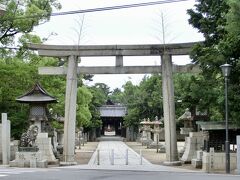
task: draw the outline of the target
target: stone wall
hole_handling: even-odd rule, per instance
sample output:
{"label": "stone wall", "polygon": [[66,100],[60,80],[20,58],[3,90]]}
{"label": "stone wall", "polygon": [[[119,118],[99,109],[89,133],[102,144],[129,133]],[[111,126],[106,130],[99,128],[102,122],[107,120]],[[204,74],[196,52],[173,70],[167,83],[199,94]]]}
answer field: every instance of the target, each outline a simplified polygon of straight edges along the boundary
{"label": "stone wall", "polygon": [[[224,152],[213,152],[212,154],[207,152],[203,152],[202,163],[202,170],[206,172],[220,171],[224,171],[225,169],[225,161],[226,157]],[[230,168],[231,170],[235,170],[237,166],[237,158],[236,153],[230,153]]]}

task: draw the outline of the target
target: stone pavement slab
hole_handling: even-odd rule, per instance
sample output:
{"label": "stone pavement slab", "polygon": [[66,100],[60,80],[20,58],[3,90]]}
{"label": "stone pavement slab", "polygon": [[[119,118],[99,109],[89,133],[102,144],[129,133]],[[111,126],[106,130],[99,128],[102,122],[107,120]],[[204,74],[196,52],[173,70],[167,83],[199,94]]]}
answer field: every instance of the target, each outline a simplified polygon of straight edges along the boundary
{"label": "stone pavement slab", "polygon": [[[68,168],[85,169],[106,170],[115,170],[142,171],[163,171],[184,172],[196,172],[191,170],[173,167],[160,165],[155,165],[150,162],[144,158],[142,156],[142,162],[140,159],[140,155],[136,152],[136,148],[135,151],[123,142],[121,141],[101,141],[98,145],[96,150],[93,154],[88,164],[86,165],[80,165],[65,167],[59,167],[62,168]],[[114,161],[113,165],[111,160],[112,156],[111,153],[113,149],[114,151]],[[126,165],[126,149],[128,149],[128,165]],[[97,157],[97,153],[99,149],[99,165],[96,163],[98,162]]]}
{"label": "stone pavement slab", "polygon": [[90,170],[92,169],[97,170],[106,170],[123,171],[136,171],[157,172],[163,172],[161,171],[170,172],[195,172],[202,173],[201,171],[197,171],[186,169],[173,167],[160,165],[155,165],[151,164],[149,165],[83,165],[69,166],[59,167],[56,169],[61,168],[79,169]]}
{"label": "stone pavement slab", "polygon": [[[137,153],[134,151],[123,142],[121,141],[102,141],[100,142],[99,143],[97,149],[94,153],[88,164],[89,165],[96,165],[99,163],[99,166],[106,165],[126,165],[126,158],[127,160],[127,164],[132,165],[137,165],[141,164],[146,165],[151,165],[151,163],[142,157]],[[98,160],[98,151],[99,153],[99,162]]]}

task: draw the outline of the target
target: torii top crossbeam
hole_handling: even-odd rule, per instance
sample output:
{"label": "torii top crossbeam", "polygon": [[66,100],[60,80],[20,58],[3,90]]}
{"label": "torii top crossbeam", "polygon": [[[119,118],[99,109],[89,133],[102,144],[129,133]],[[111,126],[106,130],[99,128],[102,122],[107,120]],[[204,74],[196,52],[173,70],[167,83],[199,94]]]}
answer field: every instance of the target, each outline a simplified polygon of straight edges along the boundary
{"label": "torii top crossbeam", "polygon": [[193,46],[197,43],[201,43],[199,42],[190,42],[190,43],[168,44],[156,44],[134,45],[84,45],[80,46],[66,45],[54,45],[32,44],[28,44],[28,48],[33,50],[37,50],[39,54],[39,55],[43,56],[60,57],[66,57],[71,55],[82,56],[80,57],[99,56],[160,56],[164,54],[177,55],[189,55]]}
{"label": "torii top crossbeam", "polygon": [[[78,67],[78,73],[89,74],[134,74],[157,73],[161,73],[161,69],[160,66],[123,66],[123,56],[162,56],[163,54],[172,56],[173,55],[186,55],[190,54],[192,47],[197,43],[202,43],[200,42],[190,42],[192,43],[170,44],[156,44],[134,45],[84,45],[80,46],[66,45],[54,45],[32,44],[28,45],[29,49],[37,50],[39,55],[43,56],[58,57],[80,56],[81,57],[106,56],[116,56],[116,66],[84,67]],[[65,67],[39,67],[39,74],[52,75],[57,75],[66,74],[67,71]],[[191,64],[187,65],[173,65],[173,72],[183,72],[198,73],[199,71],[198,66]]]}

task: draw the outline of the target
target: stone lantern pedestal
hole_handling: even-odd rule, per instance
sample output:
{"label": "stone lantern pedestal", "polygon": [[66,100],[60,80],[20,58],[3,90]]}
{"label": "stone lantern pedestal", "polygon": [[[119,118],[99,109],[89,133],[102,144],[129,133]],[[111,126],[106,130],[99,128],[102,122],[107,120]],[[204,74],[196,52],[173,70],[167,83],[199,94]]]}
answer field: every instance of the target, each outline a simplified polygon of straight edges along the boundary
{"label": "stone lantern pedestal", "polygon": [[157,116],[156,115],[155,121],[152,121],[153,129],[151,129],[151,132],[155,133],[154,134],[153,138],[154,137],[153,141],[148,147],[148,148],[152,148],[157,149],[158,152],[165,152],[165,146],[159,143],[159,135],[163,130],[160,125],[164,124],[160,121],[159,120]]}
{"label": "stone lantern pedestal", "polygon": [[153,124],[152,123],[149,119],[147,121],[144,117],[144,120],[141,122],[139,123],[143,126],[142,129],[142,137],[140,138],[140,142],[141,142],[143,146],[147,146],[152,143],[151,134],[151,127],[149,127]]}

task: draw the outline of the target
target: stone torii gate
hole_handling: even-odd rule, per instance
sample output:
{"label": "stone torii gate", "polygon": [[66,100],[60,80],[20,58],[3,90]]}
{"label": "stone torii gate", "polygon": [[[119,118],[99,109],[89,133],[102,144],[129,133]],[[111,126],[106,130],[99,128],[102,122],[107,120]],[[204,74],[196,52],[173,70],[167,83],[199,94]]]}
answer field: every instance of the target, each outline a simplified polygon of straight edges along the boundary
{"label": "stone torii gate", "polygon": [[[174,91],[172,72],[191,72],[195,73],[199,71],[198,67],[193,65],[179,66],[172,66],[172,55],[188,55],[195,43],[191,43],[155,45],[90,45],[78,46],[50,45],[30,44],[28,45],[29,49],[37,50],[39,55],[53,57],[66,57],[68,60],[68,67],[45,67],[39,68],[39,73],[47,75],[59,75],[66,74],[66,84],[65,107],[64,139],[64,144],[63,163],[71,165],[75,163],[74,154],[75,140],[76,103],[77,95],[77,74],[134,74],[157,73],[162,73],[163,108],[164,112],[165,139],[166,145],[166,159],[165,164],[174,165],[179,163],[177,147],[175,114]],[[116,65],[111,67],[78,67],[78,57],[92,57],[95,56],[116,56]],[[123,56],[161,56],[161,66],[123,66]]]}

